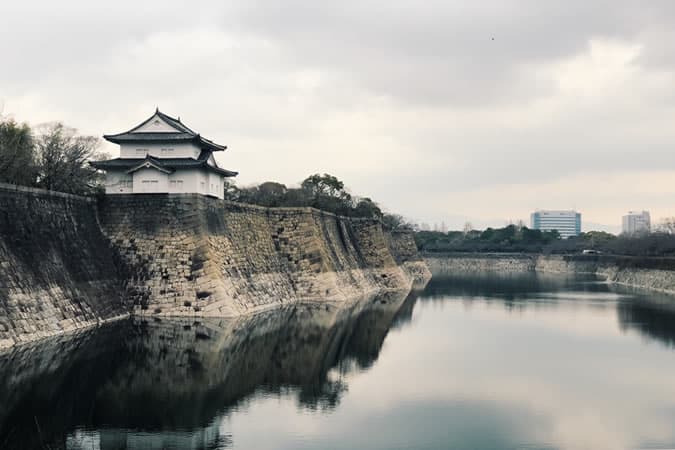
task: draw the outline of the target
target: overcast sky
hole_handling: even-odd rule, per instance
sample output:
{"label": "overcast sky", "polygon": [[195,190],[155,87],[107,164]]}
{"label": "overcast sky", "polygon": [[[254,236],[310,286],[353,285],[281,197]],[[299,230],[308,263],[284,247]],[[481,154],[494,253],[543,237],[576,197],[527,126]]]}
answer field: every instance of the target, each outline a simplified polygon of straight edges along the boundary
{"label": "overcast sky", "polygon": [[[532,209],[579,209],[585,222],[616,226],[627,209],[649,209],[653,218],[675,215],[675,2],[666,0],[465,1],[367,0],[331,2],[308,0],[254,1],[143,2],[120,0],[115,2],[65,1],[54,2],[8,1],[0,2],[0,103],[4,102],[4,114],[34,124],[57,119],[94,136],[124,131],[150,116],[156,106],[229,149],[217,158],[222,167],[239,171],[238,185],[274,180],[293,186],[311,173],[330,172],[344,181],[353,193],[374,198],[388,210],[431,224],[442,221],[459,229],[467,218],[478,226],[503,224],[508,220],[528,219]],[[104,148],[115,154],[116,147],[105,143]]]}

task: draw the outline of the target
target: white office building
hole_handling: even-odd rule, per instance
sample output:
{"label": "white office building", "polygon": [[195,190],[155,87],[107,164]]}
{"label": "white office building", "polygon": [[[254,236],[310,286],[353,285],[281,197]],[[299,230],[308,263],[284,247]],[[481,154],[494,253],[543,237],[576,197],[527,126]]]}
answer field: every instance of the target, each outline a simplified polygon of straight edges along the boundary
{"label": "white office building", "polygon": [[539,210],[531,214],[531,228],[543,231],[558,231],[562,238],[566,238],[579,235],[581,232],[581,214],[572,210]]}
{"label": "white office building", "polygon": [[649,233],[651,230],[651,226],[650,213],[647,211],[635,212],[637,211],[630,211],[622,217],[622,233],[632,235],[630,234]]}

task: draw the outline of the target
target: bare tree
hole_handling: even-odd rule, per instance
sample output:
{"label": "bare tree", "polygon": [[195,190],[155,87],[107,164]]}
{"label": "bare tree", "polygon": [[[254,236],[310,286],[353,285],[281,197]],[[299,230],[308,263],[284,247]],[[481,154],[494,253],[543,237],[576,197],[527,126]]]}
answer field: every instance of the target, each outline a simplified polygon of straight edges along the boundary
{"label": "bare tree", "polygon": [[103,155],[98,152],[99,141],[96,137],[78,135],[76,130],[65,126],[61,123],[52,123],[41,126],[35,140],[38,172],[37,181],[38,186],[46,189],[83,195],[94,193],[101,185],[101,174],[88,164],[90,160],[100,159]]}

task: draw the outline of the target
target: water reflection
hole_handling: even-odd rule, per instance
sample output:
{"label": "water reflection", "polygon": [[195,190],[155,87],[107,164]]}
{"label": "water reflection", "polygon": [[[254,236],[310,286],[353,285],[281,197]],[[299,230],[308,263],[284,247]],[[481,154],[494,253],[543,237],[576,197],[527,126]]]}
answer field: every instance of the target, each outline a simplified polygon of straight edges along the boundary
{"label": "water reflection", "polygon": [[609,292],[609,287],[594,276],[576,276],[570,275],[528,272],[500,273],[486,272],[477,274],[463,273],[452,274],[448,273],[435,274],[425,290],[425,298],[445,298],[449,296],[494,298],[503,301],[529,300],[543,293],[554,293],[569,290],[593,293]]}
{"label": "water reflection", "polygon": [[516,273],[486,273],[472,274],[436,274],[425,290],[424,301],[443,301],[449,297],[458,297],[469,304],[473,301],[498,302],[508,310],[532,308],[555,307],[560,300],[577,302],[577,307],[590,308],[594,307],[615,309],[620,329],[624,331],[637,331],[645,338],[657,341],[670,347],[675,346],[675,297],[658,292],[607,283],[592,275],[572,275],[528,272]]}
{"label": "water reflection", "polygon": [[618,303],[617,308],[618,319],[622,329],[626,331],[638,331],[644,338],[657,341],[670,348],[675,347],[675,297],[663,294],[632,290],[624,288],[615,288],[618,292],[627,293],[632,293],[639,301],[625,301]]}
{"label": "water reflection", "polygon": [[375,362],[385,337],[393,324],[402,322],[411,312],[415,299],[399,292],[386,294],[348,309],[313,305],[295,306],[238,320],[211,319],[191,320],[132,320],[119,323],[74,338],[55,340],[0,356],[0,448],[225,448],[231,444],[231,436],[221,433],[215,419],[235,409],[252,394],[265,395],[296,393],[299,404],[307,409],[330,410],[336,407],[348,386],[342,377],[330,377],[332,371],[343,374],[369,367]]}
{"label": "water reflection", "polygon": [[350,309],[319,306],[293,307],[240,320],[166,321],[127,321],[70,339],[24,348],[0,357],[0,448],[146,449],[179,448],[207,449],[248,448],[267,450],[292,449],[498,449],[675,448],[675,386],[671,375],[675,370],[675,300],[671,297],[613,286],[596,279],[542,274],[437,276],[419,297],[397,294],[364,302]]}

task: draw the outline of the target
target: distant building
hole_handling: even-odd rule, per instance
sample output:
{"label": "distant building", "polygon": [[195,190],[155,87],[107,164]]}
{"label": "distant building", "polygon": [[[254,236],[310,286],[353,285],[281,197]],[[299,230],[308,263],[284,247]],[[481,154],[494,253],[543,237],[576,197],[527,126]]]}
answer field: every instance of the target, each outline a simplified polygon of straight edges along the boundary
{"label": "distant building", "polygon": [[647,211],[635,212],[637,211],[629,211],[628,214],[622,217],[622,233],[626,234],[647,233],[651,232],[651,226],[650,213]]}
{"label": "distant building", "polygon": [[579,235],[581,232],[581,214],[572,210],[540,210],[531,214],[531,225],[533,229],[544,231],[550,231],[557,230],[560,234],[562,238],[566,238]]}
{"label": "distant building", "polygon": [[157,110],[152,116],[132,129],[123,133],[103,136],[106,140],[120,145],[120,158],[91,162],[92,166],[106,172],[106,194],[169,193],[197,193],[223,199],[224,194],[224,185],[226,177],[234,177],[238,173],[218,167],[212,152],[224,151],[227,147],[215,143],[203,137],[183,124],[178,118],[173,118]]}

